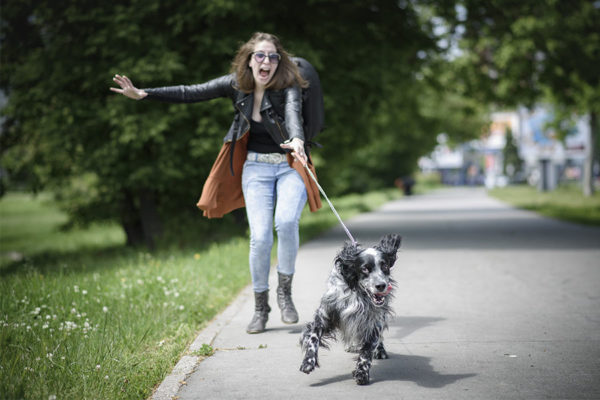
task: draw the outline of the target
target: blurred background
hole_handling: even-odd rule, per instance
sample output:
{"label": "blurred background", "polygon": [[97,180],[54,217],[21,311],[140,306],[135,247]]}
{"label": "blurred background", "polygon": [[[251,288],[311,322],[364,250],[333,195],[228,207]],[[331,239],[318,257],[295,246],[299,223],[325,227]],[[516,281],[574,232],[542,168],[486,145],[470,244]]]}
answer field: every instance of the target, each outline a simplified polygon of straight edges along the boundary
{"label": "blurred background", "polygon": [[316,0],[267,2],[255,0],[170,1],[166,0],[122,1],[79,0],[75,1],[7,0],[1,5],[0,50],[1,157],[0,172],[2,194],[13,191],[50,192],[74,226],[109,220],[122,226],[128,245],[152,244],[162,233],[175,231],[185,223],[208,224],[194,206],[234,113],[229,100],[183,105],[132,101],[109,91],[115,73],[128,75],[139,88],[203,82],[227,73],[236,49],[257,30],[278,34],[288,52],[307,59],[318,69],[325,96],[326,128],[315,140],[324,146],[312,151],[321,185],[333,196],[397,186],[405,190],[426,177],[450,185],[478,185],[490,188],[518,183],[549,192],[568,180],[587,196],[592,195],[598,175],[597,120],[600,107],[600,1],[419,0],[371,1]]}

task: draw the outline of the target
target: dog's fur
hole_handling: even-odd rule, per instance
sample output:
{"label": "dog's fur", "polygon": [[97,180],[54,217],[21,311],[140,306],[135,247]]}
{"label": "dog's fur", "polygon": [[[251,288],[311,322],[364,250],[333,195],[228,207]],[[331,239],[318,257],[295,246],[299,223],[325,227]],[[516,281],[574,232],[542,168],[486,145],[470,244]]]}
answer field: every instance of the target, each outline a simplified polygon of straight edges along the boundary
{"label": "dog's fur", "polygon": [[358,346],[360,350],[353,376],[359,385],[369,384],[370,378],[369,373],[373,357],[377,359],[388,359],[382,340],[382,331],[387,328],[387,324],[392,312],[390,303],[395,282],[390,275],[390,269],[394,266],[401,241],[401,236],[392,234],[383,237],[378,245],[371,248],[363,249],[357,244],[346,242],[344,247],[336,256],[333,269],[329,278],[327,291],[322,298],[313,320],[305,326],[300,342],[305,355],[300,370],[308,374],[318,367],[318,350],[320,346],[327,348],[326,339],[336,339],[336,333],[340,334],[343,341],[347,346]]}

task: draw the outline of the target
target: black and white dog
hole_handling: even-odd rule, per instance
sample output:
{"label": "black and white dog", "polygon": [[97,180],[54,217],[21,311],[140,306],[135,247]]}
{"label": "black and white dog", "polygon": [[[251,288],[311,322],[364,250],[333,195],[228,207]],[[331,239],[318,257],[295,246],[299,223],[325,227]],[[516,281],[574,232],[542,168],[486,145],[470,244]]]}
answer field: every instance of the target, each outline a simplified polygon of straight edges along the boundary
{"label": "black and white dog", "polygon": [[318,366],[318,350],[320,346],[327,348],[327,339],[336,339],[336,334],[340,333],[344,343],[351,346],[358,346],[360,350],[353,376],[359,385],[369,384],[370,378],[369,373],[373,357],[377,359],[388,359],[382,340],[382,334],[392,313],[390,303],[395,282],[389,274],[395,262],[402,238],[398,234],[385,235],[375,247],[364,249],[357,244],[346,242],[343,249],[336,256],[333,269],[329,278],[328,287],[315,314],[314,320],[305,326],[300,342],[305,355],[300,370],[308,374]]}

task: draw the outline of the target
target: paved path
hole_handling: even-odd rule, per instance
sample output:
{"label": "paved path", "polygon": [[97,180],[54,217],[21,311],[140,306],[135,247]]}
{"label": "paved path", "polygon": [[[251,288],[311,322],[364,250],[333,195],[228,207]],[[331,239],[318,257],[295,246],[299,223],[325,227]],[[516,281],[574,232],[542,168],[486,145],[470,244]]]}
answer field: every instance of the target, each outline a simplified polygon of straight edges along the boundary
{"label": "paved path", "polygon": [[[559,222],[514,209],[488,197],[479,189],[450,189],[391,202],[375,212],[361,215],[349,221],[349,228],[359,242],[370,246],[386,233],[400,233],[404,239],[394,275],[399,284],[394,306],[397,316],[384,336],[390,359],[375,361],[371,373],[371,386],[357,386],[351,376],[355,355],[344,352],[340,344],[320,353],[321,367],[308,376],[298,371],[302,356],[298,343],[302,326],[281,324],[275,300],[276,275],[272,275],[271,312],[267,333],[246,335],[245,328],[253,312],[253,298],[249,288],[200,335],[192,347],[211,342],[217,353],[198,364],[176,395],[178,399],[545,399],[600,399],[600,229]],[[302,323],[309,320],[317,306],[335,255],[346,237],[340,227],[300,247],[294,286],[294,297]],[[196,359],[189,358],[180,363],[171,379],[178,382],[183,375]]]}

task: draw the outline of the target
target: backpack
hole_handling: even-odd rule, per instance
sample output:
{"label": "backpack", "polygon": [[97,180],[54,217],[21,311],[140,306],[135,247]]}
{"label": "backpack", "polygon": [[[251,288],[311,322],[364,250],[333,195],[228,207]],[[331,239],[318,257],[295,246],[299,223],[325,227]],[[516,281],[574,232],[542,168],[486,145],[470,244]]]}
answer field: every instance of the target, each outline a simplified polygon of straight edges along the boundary
{"label": "backpack", "polygon": [[313,140],[324,128],[324,105],[322,89],[318,73],[314,67],[305,59],[298,57],[293,57],[292,60],[298,66],[301,76],[310,83],[307,88],[302,89],[302,109],[303,125],[306,145],[310,147],[314,145],[318,147],[323,147]]}

